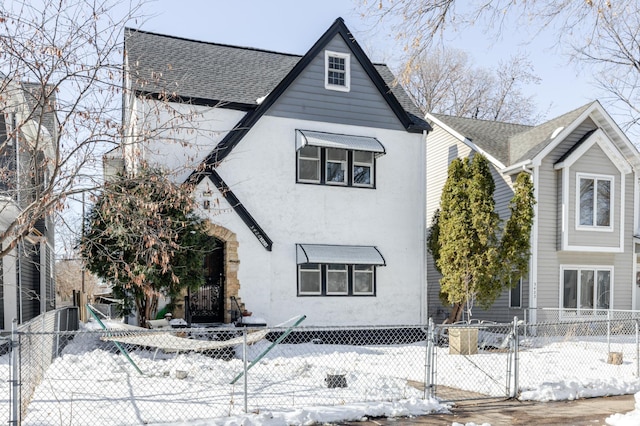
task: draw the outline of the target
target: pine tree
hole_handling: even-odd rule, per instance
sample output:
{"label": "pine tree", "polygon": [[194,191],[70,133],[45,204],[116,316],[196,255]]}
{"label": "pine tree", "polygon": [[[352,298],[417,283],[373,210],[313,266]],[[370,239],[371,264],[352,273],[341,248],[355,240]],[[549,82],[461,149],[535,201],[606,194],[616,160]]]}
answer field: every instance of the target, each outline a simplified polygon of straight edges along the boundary
{"label": "pine tree", "polygon": [[509,208],[511,215],[505,225],[500,248],[500,261],[503,266],[503,283],[511,287],[515,286],[521,277],[527,274],[529,266],[531,230],[533,222],[535,200],[533,185],[529,173],[521,172],[517,177],[514,187],[514,195],[510,202]]}
{"label": "pine tree", "polygon": [[487,159],[483,155],[477,154],[471,159],[454,159],[450,165],[447,180],[443,188],[440,208],[434,214],[427,243],[438,269],[442,275],[440,282],[440,295],[442,302],[454,306],[447,322],[459,321],[465,305],[470,317],[472,307],[476,302],[486,309],[492,305],[504,289],[514,284],[520,276],[528,270],[530,235],[533,218],[533,190],[529,176],[525,173],[518,177],[510,205],[511,216],[502,233],[502,239],[497,238],[500,232],[500,219],[495,210],[494,190],[495,185]]}

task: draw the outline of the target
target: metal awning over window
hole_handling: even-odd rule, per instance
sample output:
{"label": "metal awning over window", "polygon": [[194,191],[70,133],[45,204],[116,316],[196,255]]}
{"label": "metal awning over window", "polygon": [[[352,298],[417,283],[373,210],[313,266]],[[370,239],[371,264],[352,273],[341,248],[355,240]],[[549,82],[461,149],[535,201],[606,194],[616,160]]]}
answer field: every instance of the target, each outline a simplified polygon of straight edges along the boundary
{"label": "metal awning over window", "polygon": [[351,150],[373,152],[380,156],[385,153],[385,148],[376,138],[370,137],[346,135],[303,130],[297,130],[296,141],[296,149],[298,150],[308,145],[329,148],[337,148]]}
{"label": "metal awning over window", "polygon": [[301,244],[297,244],[297,264],[313,263],[334,264],[373,265],[382,266],[386,265],[384,258],[375,246],[357,246],[335,245]]}

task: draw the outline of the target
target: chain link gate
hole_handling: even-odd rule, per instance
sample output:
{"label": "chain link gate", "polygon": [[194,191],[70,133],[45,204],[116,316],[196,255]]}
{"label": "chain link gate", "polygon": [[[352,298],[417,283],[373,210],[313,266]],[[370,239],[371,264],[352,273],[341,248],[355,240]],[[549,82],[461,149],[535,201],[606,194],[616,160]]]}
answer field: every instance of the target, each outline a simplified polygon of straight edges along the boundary
{"label": "chain link gate", "polygon": [[445,402],[490,399],[500,399],[516,397],[518,390],[518,322],[515,318],[513,323],[507,324],[486,323],[482,322],[450,325],[435,325],[430,320],[429,327],[429,337],[427,353],[427,396],[434,396]]}

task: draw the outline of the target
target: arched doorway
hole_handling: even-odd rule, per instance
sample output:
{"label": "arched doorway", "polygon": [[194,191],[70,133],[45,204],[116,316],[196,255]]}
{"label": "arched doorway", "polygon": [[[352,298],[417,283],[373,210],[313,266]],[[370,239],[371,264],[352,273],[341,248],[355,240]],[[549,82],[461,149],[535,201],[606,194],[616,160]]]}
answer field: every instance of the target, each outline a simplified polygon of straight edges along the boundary
{"label": "arched doorway", "polygon": [[189,306],[191,317],[191,322],[196,323],[221,323],[225,322],[224,311],[225,313],[225,283],[226,279],[225,268],[225,242],[215,237],[215,248],[205,256],[204,263],[204,275],[205,281],[204,285],[197,290],[189,295]]}

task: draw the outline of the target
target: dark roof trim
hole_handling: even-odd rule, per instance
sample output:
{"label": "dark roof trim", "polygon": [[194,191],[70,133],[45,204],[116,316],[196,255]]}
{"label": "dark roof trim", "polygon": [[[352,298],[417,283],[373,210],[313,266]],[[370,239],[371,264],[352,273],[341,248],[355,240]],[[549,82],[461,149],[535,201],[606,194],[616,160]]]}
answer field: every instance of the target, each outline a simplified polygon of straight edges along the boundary
{"label": "dark roof trim", "polygon": [[203,98],[195,97],[183,97],[175,95],[169,95],[161,93],[136,90],[135,92],[135,96],[157,100],[201,106],[230,109],[242,111],[248,111],[256,109],[257,105],[253,104],[248,104]]}
{"label": "dark roof trim", "polygon": [[210,170],[207,175],[211,181],[225,198],[242,220],[248,227],[267,251],[271,251],[273,243],[272,241],[247,210],[215,170]]}
{"label": "dark roof trim", "polygon": [[599,129],[597,128],[587,132],[584,136],[577,141],[555,164],[559,164],[563,162],[575,151],[594,133]]}
{"label": "dark roof trim", "polygon": [[276,87],[255,110],[245,115],[238,123],[235,130],[228,133],[225,137],[207,157],[203,162],[207,165],[216,165],[225,158],[256,123],[285,91],[298,76],[330,41],[338,34],[340,34],[382,95],[407,131],[418,132],[430,129],[423,129],[423,126],[415,126],[409,115],[386,86],[384,81],[357,42],[346,27],[342,18],[338,18],[332,25],[302,58]]}

